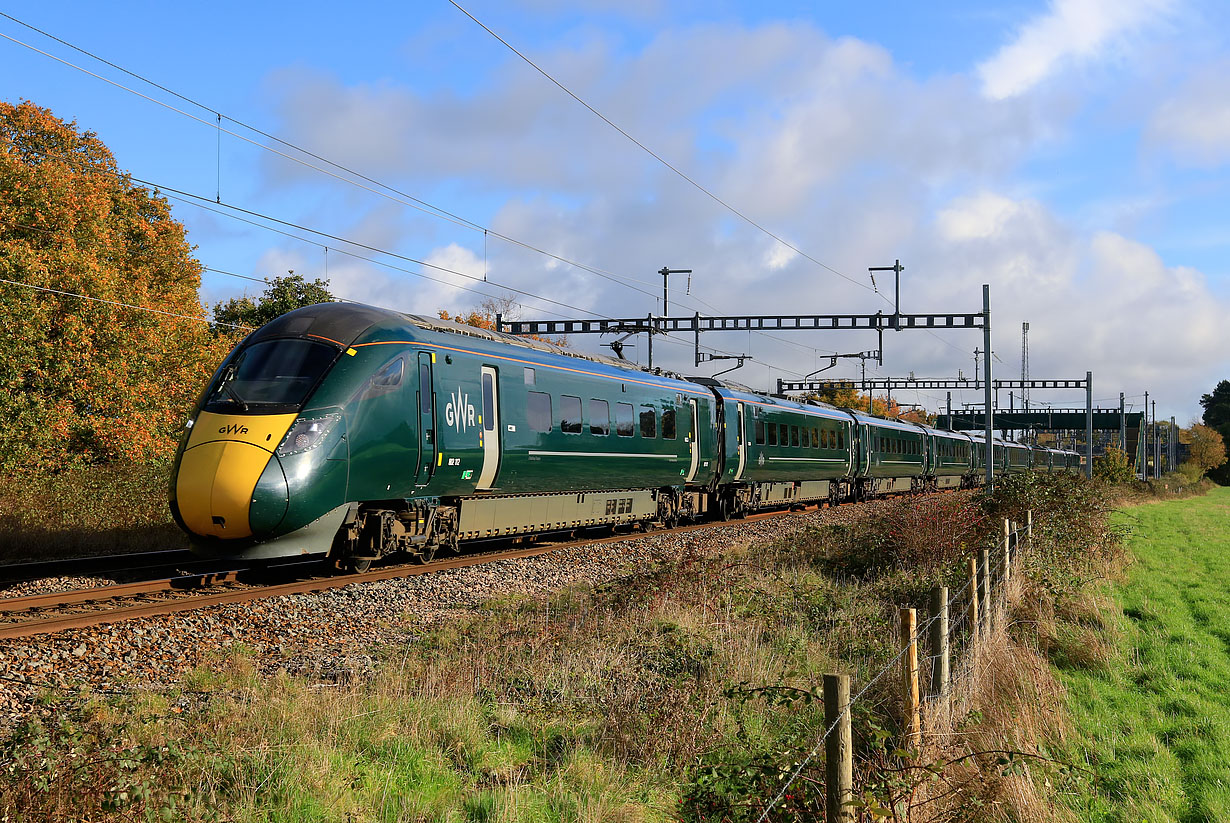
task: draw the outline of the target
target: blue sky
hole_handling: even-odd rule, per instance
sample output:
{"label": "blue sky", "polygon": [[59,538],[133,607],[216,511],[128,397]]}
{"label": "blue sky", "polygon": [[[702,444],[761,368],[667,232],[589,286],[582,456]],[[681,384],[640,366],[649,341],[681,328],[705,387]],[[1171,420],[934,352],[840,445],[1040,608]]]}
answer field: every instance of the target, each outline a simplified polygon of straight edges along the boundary
{"label": "blue sky", "polygon": [[[990,283],[999,377],[1020,376],[1021,321],[1030,321],[1031,373],[1036,377],[1095,376],[1095,398],[1156,396],[1159,416],[1196,417],[1199,397],[1230,372],[1223,321],[1230,301],[1230,43],[1230,7],[1215,0],[1079,0],[862,4],[536,0],[462,5],[598,110],[713,193],[808,255],[796,254],[727,211],[581,107],[445,0],[407,4],[71,4],[52,1],[6,13],[224,114],[220,132],[213,115],[2,17],[1,33],[165,103],[143,99],[8,39],[0,39],[3,99],[29,99],[99,134],[133,176],[343,237],[307,243],[238,221],[234,211],[171,201],[206,267],[245,275],[326,274],[338,295],[418,313],[462,309],[518,288],[521,317],[634,316],[657,310],[661,266],[695,269],[690,292],[672,282],[672,308],[709,313],[866,312],[887,306],[870,288],[866,267],[904,261],[903,311],[975,311]],[[756,360],[731,376],[761,389],[824,365],[824,353],[873,348],[874,336],[710,334],[702,343]],[[881,375],[953,376],[972,373],[977,332],[888,335]],[[270,153],[272,142],[235,124],[244,122],[398,190],[398,195]],[[654,345],[657,362],[690,373],[712,373],[726,364],[693,368],[690,339]],[[550,257],[413,208],[405,194],[557,257]],[[212,303],[260,286],[211,271],[201,296]],[[1081,405],[1080,393],[1034,393],[1038,403]],[[404,260],[422,260],[490,282],[481,283]],[[936,409],[940,393],[900,397]],[[845,362],[825,375],[854,376],[857,364]]]}

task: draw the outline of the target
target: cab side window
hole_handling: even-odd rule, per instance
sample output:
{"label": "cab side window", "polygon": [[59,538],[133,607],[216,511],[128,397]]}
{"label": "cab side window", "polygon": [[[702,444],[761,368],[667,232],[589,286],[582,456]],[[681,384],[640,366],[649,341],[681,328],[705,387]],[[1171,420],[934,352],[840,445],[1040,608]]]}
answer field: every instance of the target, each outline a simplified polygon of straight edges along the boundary
{"label": "cab side window", "polygon": [[405,364],[403,357],[397,357],[378,371],[371,379],[367,389],[363,395],[364,399],[379,396],[390,392],[402,382]]}
{"label": "cab side window", "polygon": [[755,423],[755,443],[758,445],[764,445],[766,441],[766,427],[764,421],[758,419]]}

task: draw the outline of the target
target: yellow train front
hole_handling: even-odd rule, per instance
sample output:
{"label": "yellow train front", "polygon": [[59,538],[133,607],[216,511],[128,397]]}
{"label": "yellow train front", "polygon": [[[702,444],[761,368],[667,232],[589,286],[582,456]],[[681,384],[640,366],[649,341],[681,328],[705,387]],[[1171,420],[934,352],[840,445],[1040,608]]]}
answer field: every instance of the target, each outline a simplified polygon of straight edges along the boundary
{"label": "yellow train front", "polygon": [[180,443],[172,473],[169,504],[175,521],[189,534],[194,550],[201,554],[259,559],[326,553],[347,516],[348,445],[343,411],[355,392],[373,379],[369,367],[349,344],[388,315],[366,307],[332,304],[300,310],[280,317],[250,335],[226,358],[200,399]]}

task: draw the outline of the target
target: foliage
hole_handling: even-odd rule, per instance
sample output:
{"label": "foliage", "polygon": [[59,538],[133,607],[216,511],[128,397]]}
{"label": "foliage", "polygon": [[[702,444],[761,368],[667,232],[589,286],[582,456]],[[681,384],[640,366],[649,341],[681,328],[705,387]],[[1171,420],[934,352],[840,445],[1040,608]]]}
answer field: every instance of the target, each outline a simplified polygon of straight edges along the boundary
{"label": "foliage", "polygon": [[1201,476],[1221,466],[1227,462],[1226,448],[1223,436],[1217,429],[1208,425],[1194,424],[1189,429],[1190,442],[1188,463],[1192,464],[1194,469],[1198,469]]}
{"label": "foliage", "polygon": [[1095,477],[1112,484],[1130,483],[1137,478],[1126,451],[1110,445],[1101,456],[1094,458],[1093,473]]}
{"label": "foliage", "polygon": [[[95,134],[55,118],[50,111],[25,101],[17,105],[0,102],[0,278],[114,302],[106,303],[0,283],[0,334],[6,343],[0,358],[0,417],[6,422],[0,438],[0,473],[60,469],[76,463],[95,463],[121,458],[141,460],[170,455],[186,411],[226,348],[210,335],[197,294],[201,271],[180,223],[172,218],[167,200],[133,183]],[[126,308],[116,303],[148,307],[168,314]]]}
{"label": "foliage", "polygon": [[910,570],[925,576],[934,574],[953,564],[987,539],[995,526],[978,506],[971,505],[971,492],[959,492],[951,494],[910,497],[877,503],[872,506],[866,519],[848,533],[848,539],[831,541],[832,548],[827,558],[827,567],[841,573],[862,576],[881,574],[889,570]]}
{"label": "foliage", "polygon": [[[1211,393],[1202,395],[1200,402],[1204,410],[1203,423],[1217,431],[1224,441],[1230,441],[1230,380],[1221,380]],[[1206,470],[1211,479],[1223,485],[1230,485],[1230,464],[1223,464],[1211,470]]]}
{"label": "foliage", "polygon": [[[815,393],[811,397],[825,403],[842,408],[848,408],[863,412],[867,412],[869,395],[859,391],[853,387],[837,389],[830,389]],[[872,405],[872,413],[878,416],[890,418],[902,417],[914,420],[918,415],[918,411],[910,411],[903,415],[900,407],[895,400],[883,396],[871,399]],[[925,412],[921,413],[926,416]]]}
{"label": "foliage", "polygon": [[166,500],[170,460],[141,462],[117,461],[102,465],[70,468],[60,472],[17,478],[0,478],[0,563],[106,554],[186,548],[185,536],[171,520]]}
{"label": "foliage", "polygon": [[1230,380],[1221,380],[1211,393],[1202,395],[1200,403],[1204,411],[1204,424],[1215,428],[1219,428],[1226,425],[1230,425]]}
{"label": "foliage", "polygon": [[[288,312],[301,307],[322,303],[332,302],[336,299],[329,290],[329,281],[318,279],[308,282],[300,275],[295,275],[291,269],[286,276],[267,280],[268,284],[262,296],[255,300],[247,295],[214,306],[214,323],[255,329]],[[235,331],[219,327],[220,332]]]}

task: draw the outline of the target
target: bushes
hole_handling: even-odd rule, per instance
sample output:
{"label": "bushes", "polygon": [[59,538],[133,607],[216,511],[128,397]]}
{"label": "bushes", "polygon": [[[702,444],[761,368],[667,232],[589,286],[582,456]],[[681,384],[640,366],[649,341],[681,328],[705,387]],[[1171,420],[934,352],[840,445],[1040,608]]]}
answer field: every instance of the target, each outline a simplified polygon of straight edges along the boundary
{"label": "bushes", "polygon": [[171,519],[167,501],[170,461],[150,462],[121,462],[72,469],[43,476],[6,477],[0,480],[0,562],[179,548],[186,547],[186,539]]}

